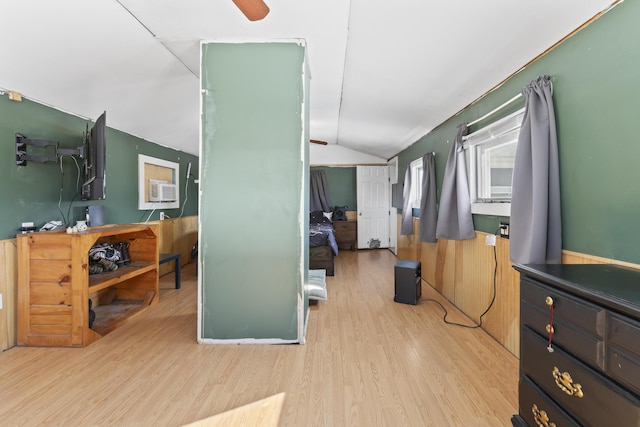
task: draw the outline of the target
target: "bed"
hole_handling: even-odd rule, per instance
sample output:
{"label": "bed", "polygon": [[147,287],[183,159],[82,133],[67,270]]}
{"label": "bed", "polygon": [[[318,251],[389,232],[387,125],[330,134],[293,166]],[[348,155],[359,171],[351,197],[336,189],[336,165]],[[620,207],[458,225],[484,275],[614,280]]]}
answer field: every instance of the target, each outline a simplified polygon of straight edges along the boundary
{"label": "bed", "polygon": [[334,276],[334,257],[339,254],[333,225],[331,221],[331,215],[320,211],[310,213],[309,234],[309,269],[322,269],[326,270],[326,276]]}

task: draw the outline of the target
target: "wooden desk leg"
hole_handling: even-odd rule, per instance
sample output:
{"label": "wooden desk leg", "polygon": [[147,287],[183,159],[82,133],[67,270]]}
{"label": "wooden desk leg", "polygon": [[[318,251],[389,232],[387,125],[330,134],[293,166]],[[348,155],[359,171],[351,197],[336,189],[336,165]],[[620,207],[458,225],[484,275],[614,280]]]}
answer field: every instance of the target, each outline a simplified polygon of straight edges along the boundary
{"label": "wooden desk leg", "polygon": [[172,260],[175,260],[175,266],[174,270],[175,278],[175,289],[180,289],[181,285],[181,255],[178,253],[174,254],[159,254],[159,264],[163,264]]}

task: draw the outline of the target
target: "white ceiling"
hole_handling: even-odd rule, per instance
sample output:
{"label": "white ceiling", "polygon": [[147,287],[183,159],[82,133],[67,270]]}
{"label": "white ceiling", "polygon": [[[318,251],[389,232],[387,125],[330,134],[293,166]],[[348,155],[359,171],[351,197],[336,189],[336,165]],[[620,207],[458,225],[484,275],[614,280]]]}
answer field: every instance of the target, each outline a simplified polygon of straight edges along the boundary
{"label": "white ceiling", "polygon": [[440,0],[265,0],[271,11],[264,20],[249,22],[230,0],[19,0],[0,0],[3,20],[0,31],[0,88],[17,91],[29,98],[92,120],[107,110],[107,125],[153,142],[197,155],[199,143],[199,41],[251,41],[299,38],[306,39],[311,73],[310,137],[385,159],[394,155],[475,100],[615,1],[611,0]]}

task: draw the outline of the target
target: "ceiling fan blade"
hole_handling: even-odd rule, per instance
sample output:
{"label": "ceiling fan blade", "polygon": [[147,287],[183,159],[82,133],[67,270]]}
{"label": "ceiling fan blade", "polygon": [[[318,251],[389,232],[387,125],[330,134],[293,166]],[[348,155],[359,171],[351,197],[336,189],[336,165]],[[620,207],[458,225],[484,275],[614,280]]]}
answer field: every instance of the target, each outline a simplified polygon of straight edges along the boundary
{"label": "ceiling fan blade", "polygon": [[325,141],[320,140],[310,139],[310,141],[308,142],[321,145],[325,145],[329,144]]}
{"label": "ceiling fan blade", "polygon": [[266,17],[270,10],[263,0],[232,0],[233,2],[247,18],[251,21],[255,21],[260,20]]}

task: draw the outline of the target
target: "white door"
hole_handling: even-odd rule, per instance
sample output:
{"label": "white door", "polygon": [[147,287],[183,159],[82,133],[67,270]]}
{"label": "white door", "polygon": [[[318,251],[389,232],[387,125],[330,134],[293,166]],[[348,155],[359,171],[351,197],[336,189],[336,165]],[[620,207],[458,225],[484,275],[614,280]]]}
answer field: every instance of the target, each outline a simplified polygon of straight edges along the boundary
{"label": "white door", "polygon": [[397,208],[393,208],[391,186],[398,183],[398,158],[397,156],[388,161],[387,165],[389,170],[389,182],[390,186],[389,193],[389,204],[390,208],[389,225],[389,249],[397,256],[397,233],[398,229]]}
{"label": "white door", "polygon": [[385,166],[357,166],[357,177],[358,249],[379,248],[389,248],[390,200],[389,167]]}

